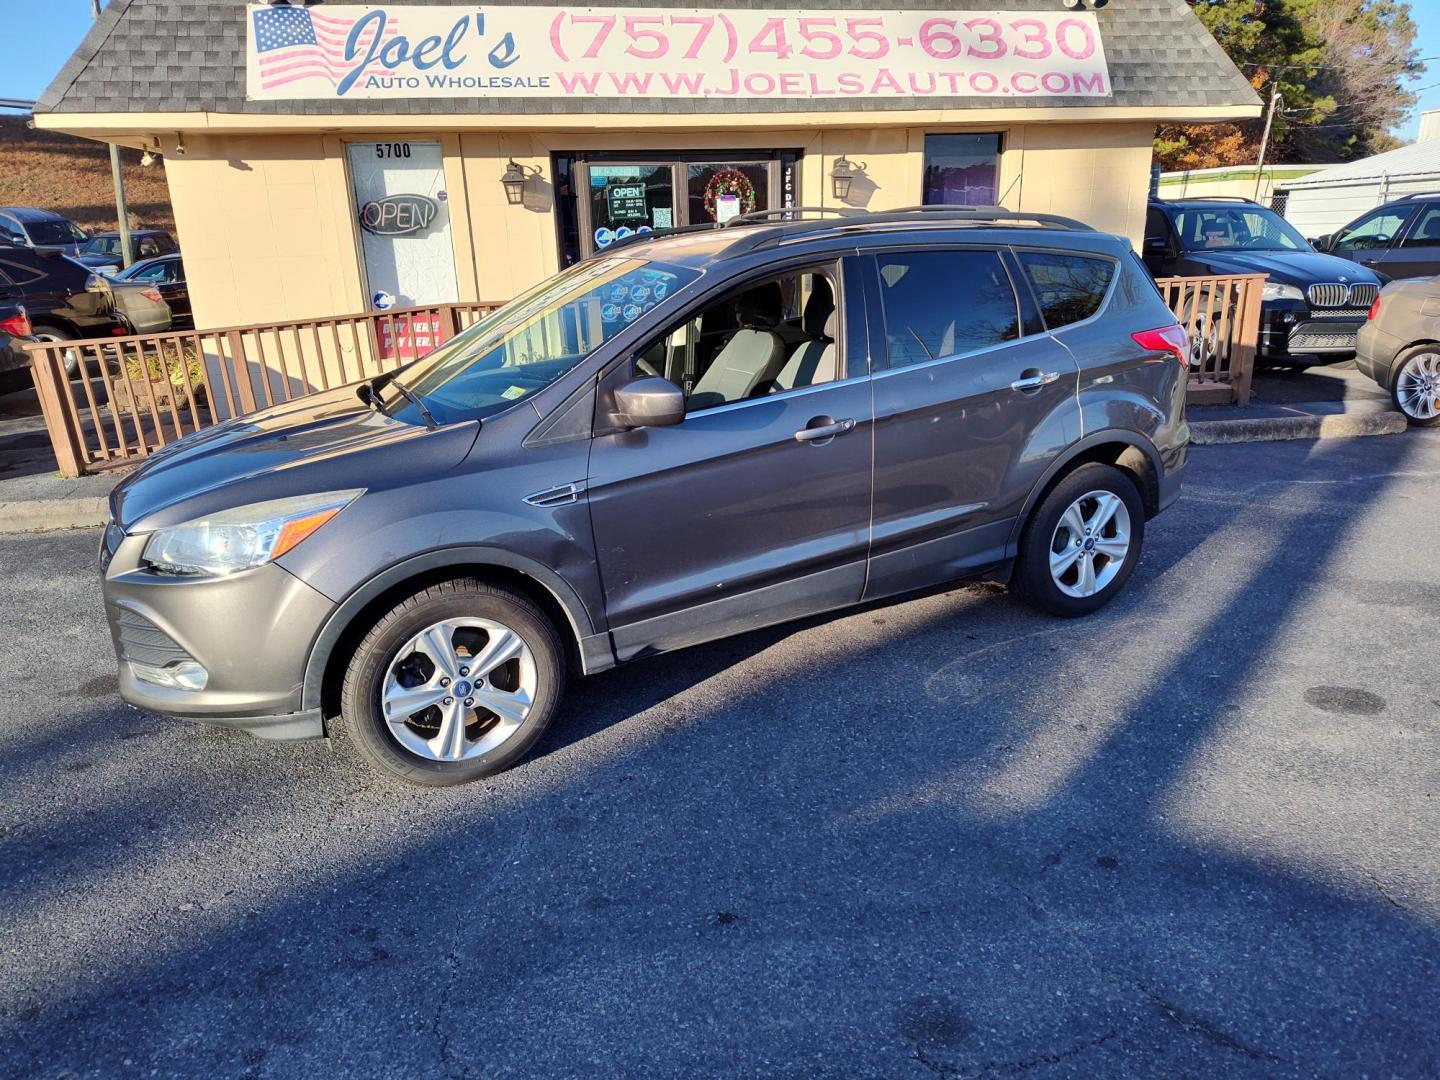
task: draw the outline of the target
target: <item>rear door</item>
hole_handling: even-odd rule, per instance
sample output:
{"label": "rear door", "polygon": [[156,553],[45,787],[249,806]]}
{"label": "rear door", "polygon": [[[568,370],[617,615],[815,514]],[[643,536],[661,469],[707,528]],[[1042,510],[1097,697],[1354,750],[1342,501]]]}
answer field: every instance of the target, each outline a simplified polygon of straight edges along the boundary
{"label": "rear door", "polygon": [[1440,202],[1423,202],[1407,224],[1403,232],[1382,255],[1377,263],[1365,263],[1374,270],[1392,279],[1435,276],[1440,273]]}
{"label": "rear door", "polygon": [[883,366],[873,377],[875,404],[875,508],[867,599],[957,578],[1004,560],[1011,527],[1031,489],[1061,449],[1079,437],[1074,357],[1044,333],[1029,291],[1016,288],[1012,258],[991,247],[926,248],[878,252],[868,259],[868,283],[872,296],[872,349]]}

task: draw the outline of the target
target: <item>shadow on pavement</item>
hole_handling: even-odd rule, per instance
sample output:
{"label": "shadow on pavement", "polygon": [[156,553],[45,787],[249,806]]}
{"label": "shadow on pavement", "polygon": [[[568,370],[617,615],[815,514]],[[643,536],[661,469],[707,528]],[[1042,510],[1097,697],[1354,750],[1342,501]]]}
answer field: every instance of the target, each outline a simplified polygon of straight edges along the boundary
{"label": "shadow on pavement", "polygon": [[[1088,621],[1048,621],[982,586],[752,635],[625,668],[580,686],[533,761],[480,787],[430,794],[396,789],[312,747],[269,747],[141,724],[177,767],[148,774],[97,765],[95,794],[55,828],[5,839],[7,921],[28,909],[94,904],[95,926],[64,938],[12,951],[31,987],[5,1001],[0,1056],[17,1075],[152,1069],[196,1075],[720,1074],[937,1076],[1050,1072],[1097,1075],[1435,1074],[1440,930],[1434,919],[1313,859],[1282,858],[1238,833],[1221,841],[1185,797],[1228,729],[1259,721],[1250,702],[1274,655],[1388,486],[1375,478],[1334,491],[1298,487],[1245,491],[1242,477],[1182,502],[1186,531],[1155,521],[1145,562],[1118,603]],[[42,783],[58,746],[113,740],[101,707],[5,756],[0,785],[8,803]],[[1334,451],[1310,443],[1281,453],[1298,462]],[[143,898],[126,892],[135,876],[152,882]],[[185,755],[205,760],[198,784]],[[152,907],[156,884],[174,903]]]}

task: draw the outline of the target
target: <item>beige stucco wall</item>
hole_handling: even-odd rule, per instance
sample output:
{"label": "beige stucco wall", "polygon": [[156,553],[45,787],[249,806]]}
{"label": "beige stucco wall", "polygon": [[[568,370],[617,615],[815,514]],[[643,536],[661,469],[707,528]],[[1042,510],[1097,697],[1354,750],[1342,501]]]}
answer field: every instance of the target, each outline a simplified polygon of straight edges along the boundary
{"label": "beige stucco wall", "polygon": [[[1014,209],[1065,214],[1139,242],[1143,234],[1153,123],[1145,121],[832,128],[793,123],[767,130],[664,130],[662,118],[643,118],[629,131],[479,131],[435,133],[418,124],[406,137],[443,141],[460,300],[503,300],[554,272],[558,266],[549,155],[564,150],[727,150],[791,148],[802,149],[800,202],[805,205],[834,205],[828,171],[840,154],[865,166],[846,204],[881,211],[921,202],[924,135],[932,131],[1002,131],[1001,202]],[[343,136],[332,132],[188,134],[185,155],[175,153],[173,136],[161,141],[198,326],[202,328],[337,315],[365,310],[367,299],[344,153],[344,139],[366,140],[377,134],[356,130]],[[507,204],[499,179],[510,157],[539,173],[530,183],[525,207]]]}

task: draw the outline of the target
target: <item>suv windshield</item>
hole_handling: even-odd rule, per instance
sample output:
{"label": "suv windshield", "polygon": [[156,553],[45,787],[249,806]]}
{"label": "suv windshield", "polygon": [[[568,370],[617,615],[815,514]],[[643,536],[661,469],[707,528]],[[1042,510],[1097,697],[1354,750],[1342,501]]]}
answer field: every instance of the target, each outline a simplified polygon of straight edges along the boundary
{"label": "suv windshield", "polygon": [[32,243],[39,245],[66,245],[84,242],[88,239],[87,235],[72,223],[66,220],[26,221],[24,227]]}
{"label": "suv windshield", "polygon": [[120,254],[120,237],[91,237],[81,248],[82,254],[103,255]]}
{"label": "suv windshield", "polygon": [[[539,285],[399,373],[398,378],[406,388],[421,396],[439,422],[489,416],[550,385],[648,311],[698,278],[699,271],[675,265],[619,256],[580,264]],[[420,411],[394,387],[383,389],[385,410],[404,419],[420,423]]]}
{"label": "suv windshield", "polygon": [[1185,250],[1244,250],[1299,251],[1309,250],[1309,245],[1295,229],[1275,213],[1258,206],[1186,207],[1175,214],[1174,225]]}

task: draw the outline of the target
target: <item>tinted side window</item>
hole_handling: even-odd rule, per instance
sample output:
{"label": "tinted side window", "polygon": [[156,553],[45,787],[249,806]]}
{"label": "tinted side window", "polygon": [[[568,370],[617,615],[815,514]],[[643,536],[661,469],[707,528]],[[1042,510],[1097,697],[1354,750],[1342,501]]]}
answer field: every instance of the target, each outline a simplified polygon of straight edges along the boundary
{"label": "tinted side window", "polygon": [[989,347],[1021,336],[1016,296],[997,253],[986,251],[931,251],[882,255],[877,257],[890,367],[902,367]]}
{"label": "tinted side window", "polygon": [[1017,254],[1035,293],[1048,328],[1053,330],[1088,318],[1096,313],[1103,302],[1115,273],[1115,264],[1108,259],[1024,251]]}
{"label": "tinted side window", "polygon": [[1145,239],[1146,243],[1155,242],[1162,244],[1169,244],[1170,232],[1168,217],[1163,211],[1151,208],[1147,213]]}
{"label": "tinted side window", "polygon": [[1433,246],[1440,245],[1440,206],[1431,206],[1425,210],[1414,228],[1401,246],[1407,248]]}
{"label": "tinted side window", "polygon": [[1410,213],[1411,207],[1402,207],[1397,209],[1382,209],[1359,221],[1351,228],[1344,231],[1337,236],[1334,247],[1350,250],[1369,249],[1388,246],[1403,225]]}
{"label": "tinted side window", "polygon": [[33,283],[41,279],[44,275],[31,268],[19,263],[4,260],[0,265],[0,271],[2,271],[18,285],[24,285]]}

